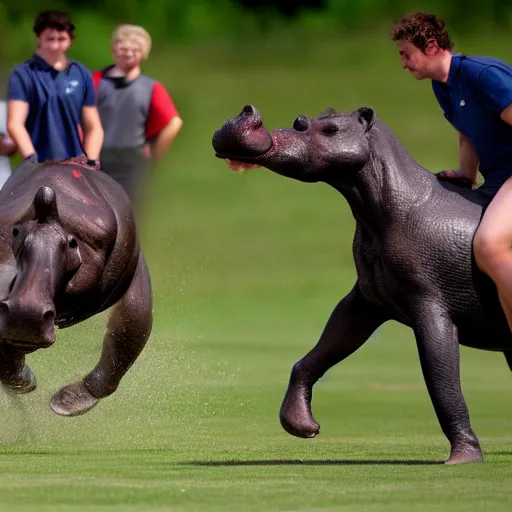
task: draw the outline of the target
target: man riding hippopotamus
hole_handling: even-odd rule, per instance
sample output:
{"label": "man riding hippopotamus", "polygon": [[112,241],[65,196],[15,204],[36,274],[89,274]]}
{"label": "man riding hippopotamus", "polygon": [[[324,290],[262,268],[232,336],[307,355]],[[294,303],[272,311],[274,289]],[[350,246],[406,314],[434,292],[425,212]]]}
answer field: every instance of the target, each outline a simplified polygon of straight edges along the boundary
{"label": "man riding hippopotamus", "polygon": [[[467,407],[461,391],[459,368],[459,345],[503,352],[512,370],[512,253],[511,248],[512,228],[508,197],[512,190],[512,68],[500,60],[451,55],[451,42],[441,19],[434,15],[416,13],[399,21],[391,34],[398,43],[403,66],[419,79],[432,78],[434,90],[448,120],[459,130],[461,170],[432,174],[415,161],[371,108],[364,107],[346,115],[331,110],[312,119],[300,115],[290,129],[265,130],[260,113],[250,104],[214,134],[213,145],[218,157],[227,159],[233,170],[262,166],[284,176],[307,182],[325,182],[337,190],[347,199],[357,224],[352,248],[358,278],[351,292],[337,304],[316,346],[294,365],[280,413],[281,424],[291,434],[306,438],[315,437],[321,429],[311,413],[312,387],[327,370],[356,351],[382,323],[393,319],[414,329],[424,376],[439,422],[452,447],[448,464],[483,460],[480,445],[471,427]],[[485,178],[485,185],[471,191],[478,167]]]}
{"label": "man riding hippopotamus", "polygon": [[102,352],[98,363],[84,378],[58,391],[52,398],[50,404],[53,411],[61,415],[72,416],[84,413],[117,389],[121,379],[141,352],[150,334],[152,325],[152,307],[150,277],[140,248],[130,201],[120,186],[104,173],[83,165],[45,164],[24,164],[9,179],[0,192],[0,382],[4,388],[15,393],[28,393],[36,388],[35,376],[25,362],[26,354],[52,345],[56,339],[55,327],[69,327],[111,307]]}

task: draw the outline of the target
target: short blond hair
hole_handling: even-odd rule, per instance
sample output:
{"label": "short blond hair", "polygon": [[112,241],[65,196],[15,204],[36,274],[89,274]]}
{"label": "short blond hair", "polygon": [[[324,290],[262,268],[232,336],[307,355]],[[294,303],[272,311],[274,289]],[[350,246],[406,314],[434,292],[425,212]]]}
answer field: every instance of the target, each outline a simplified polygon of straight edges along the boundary
{"label": "short blond hair", "polygon": [[114,31],[112,37],[112,45],[125,41],[130,41],[136,43],[140,48],[144,60],[147,59],[151,50],[152,40],[150,34],[141,26],[129,24],[124,24],[118,26]]}

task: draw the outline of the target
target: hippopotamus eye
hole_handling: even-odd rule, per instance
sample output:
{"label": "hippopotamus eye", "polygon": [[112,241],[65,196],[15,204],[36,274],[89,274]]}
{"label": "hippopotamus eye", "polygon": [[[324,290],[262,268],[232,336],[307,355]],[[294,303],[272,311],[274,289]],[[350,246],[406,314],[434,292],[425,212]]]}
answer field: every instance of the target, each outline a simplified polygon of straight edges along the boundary
{"label": "hippopotamus eye", "polygon": [[12,229],[12,234],[14,237],[18,236],[19,232],[19,229],[15,228]]}
{"label": "hippopotamus eye", "polygon": [[309,126],[309,121],[307,117],[303,115],[299,115],[296,119],[293,124],[293,128],[298,131],[303,132],[308,130]]}
{"label": "hippopotamus eye", "polygon": [[69,242],[69,247],[73,249],[77,248],[78,244],[76,239],[75,238],[71,238]]}
{"label": "hippopotamus eye", "polygon": [[337,133],[339,130],[338,126],[337,126],[333,124],[330,124],[323,127],[322,128],[322,133],[326,134],[327,135],[331,135]]}

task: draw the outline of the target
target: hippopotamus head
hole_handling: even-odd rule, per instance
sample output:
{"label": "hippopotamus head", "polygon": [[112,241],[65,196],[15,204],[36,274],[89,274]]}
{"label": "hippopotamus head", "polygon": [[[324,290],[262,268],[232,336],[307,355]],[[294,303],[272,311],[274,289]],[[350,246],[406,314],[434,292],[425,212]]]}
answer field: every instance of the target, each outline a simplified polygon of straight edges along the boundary
{"label": "hippopotamus head", "polygon": [[55,322],[56,311],[54,300],[56,294],[66,288],[68,282],[81,265],[81,259],[78,243],[75,237],[64,229],[60,222],[54,189],[48,187],[43,187],[38,190],[33,202],[35,218],[12,226],[12,249],[16,262],[16,274],[6,298],[0,302],[0,338],[16,346],[29,351],[50,346],[55,340]]}
{"label": "hippopotamus head", "polygon": [[239,115],[230,119],[214,134],[212,142],[217,157],[226,159],[233,170],[242,170],[262,166],[285,176],[308,182],[322,181],[328,179],[330,175],[343,173],[347,178],[363,167],[370,157],[370,147],[367,135],[375,120],[375,111],[369,107],[363,107],[349,114],[340,113],[330,110],[311,119],[303,115],[296,118],[291,129],[277,129],[269,133],[263,124],[261,115],[251,104],[244,107]]}

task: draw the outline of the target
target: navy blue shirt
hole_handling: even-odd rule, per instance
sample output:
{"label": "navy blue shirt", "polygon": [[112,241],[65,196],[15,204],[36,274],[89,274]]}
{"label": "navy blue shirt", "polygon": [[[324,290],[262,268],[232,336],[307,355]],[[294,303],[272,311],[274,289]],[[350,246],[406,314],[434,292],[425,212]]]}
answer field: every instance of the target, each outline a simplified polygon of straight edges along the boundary
{"label": "navy blue shirt", "polygon": [[479,57],[453,54],[447,84],[432,80],[433,90],[447,120],[460,132],[468,137],[476,149],[480,162],[479,172],[485,177],[485,187],[498,188],[512,175],[512,127],[500,118],[502,111],[512,103],[512,66],[498,59],[487,57]]}
{"label": "navy blue shirt", "polygon": [[80,63],[73,61],[63,70],[58,71],[38,55],[34,56],[14,69],[9,79],[8,100],[21,100],[29,103],[29,110],[25,125],[36,151],[39,162],[49,159],[56,160],[63,160],[84,154],[80,133],[81,114],[82,106],[95,106],[95,92],[90,71]]}

